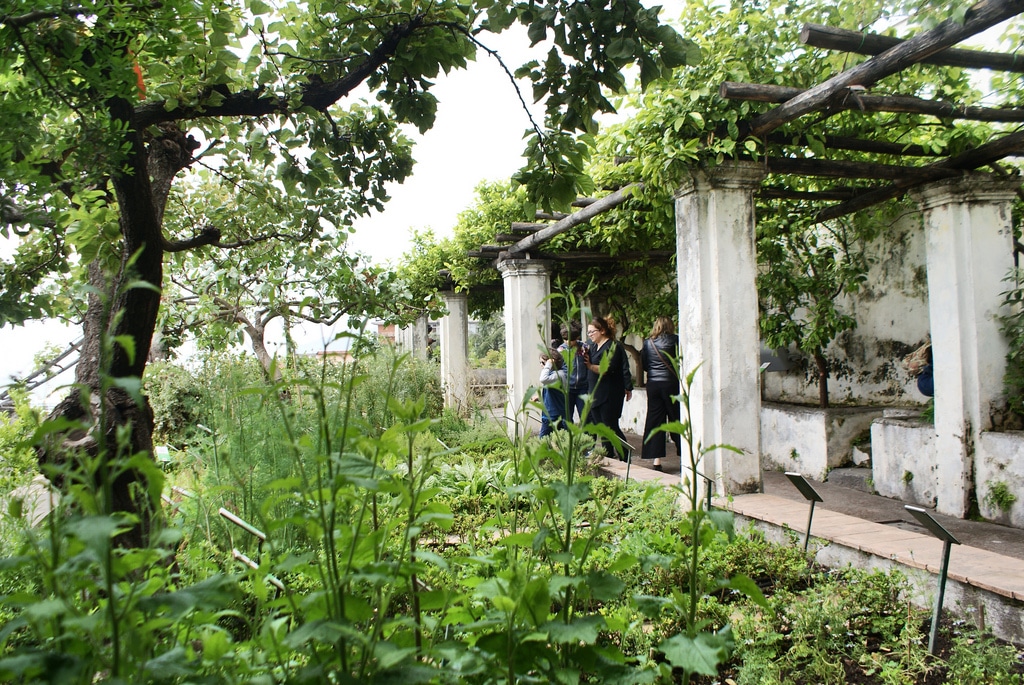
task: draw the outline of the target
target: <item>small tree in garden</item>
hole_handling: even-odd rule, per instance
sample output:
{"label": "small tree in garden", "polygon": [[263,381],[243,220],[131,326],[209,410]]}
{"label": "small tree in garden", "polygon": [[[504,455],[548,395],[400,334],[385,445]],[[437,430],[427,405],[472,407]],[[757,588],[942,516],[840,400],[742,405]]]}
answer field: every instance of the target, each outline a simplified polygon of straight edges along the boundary
{"label": "small tree in garden", "polygon": [[809,225],[797,211],[782,215],[759,217],[757,252],[761,271],[758,277],[758,288],[762,309],[759,325],[766,345],[774,349],[795,345],[814,361],[819,392],[819,407],[829,407],[828,387],[829,365],[824,348],[839,335],[856,327],[856,319],[842,310],[839,299],[843,294],[855,292],[866,277],[867,265],[855,227],[843,221]]}
{"label": "small tree in garden", "polygon": [[246,340],[269,378],[273,359],[265,340],[269,324],[280,322],[287,335],[293,325],[304,322],[331,326],[351,316],[401,322],[417,315],[393,272],[368,263],[367,259],[348,250],[345,233],[329,221],[343,211],[342,192],[323,191],[322,200],[312,204],[300,195],[275,192],[272,181],[262,173],[242,169],[248,174],[229,179],[217,174],[201,174],[198,183],[186,183],[170,196],[167,224],[174,230],[200,232],[204,226],[220,225],[236,240],[230,249],[215,250],[208,248],[171,254],[159,327],[177,341],[190,332],[202,349],[217,350]]}

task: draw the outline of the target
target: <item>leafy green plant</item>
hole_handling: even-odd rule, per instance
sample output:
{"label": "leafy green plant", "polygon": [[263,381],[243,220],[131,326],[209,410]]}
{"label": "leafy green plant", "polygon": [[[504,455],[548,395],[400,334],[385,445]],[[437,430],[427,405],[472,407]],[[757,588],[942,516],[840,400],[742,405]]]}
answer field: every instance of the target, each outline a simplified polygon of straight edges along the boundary
{"label": "leafy green plant", "polygon": [[728,445],[705,445],[695,441],[690,408],[690,392],[698,366],[684,377],[680,397],[682,422],[664,424],[659,430],[678,433],[687,447],[684,457],[684,469],[690,468],[680,492],[689,508],[678,524],[675,559],[683,567],[683,585],[673,591],[669,598],[637,597],[639,609],[650,618],[657,618],[665,612],[677,616],[683,630],[663,641],[658,648],[664,655],[666,662],[661,669],[662,677],[669,678],[674,667],[682,670],[682,683],[689,683],[695,675],[715,676],[720,665],[726,662],[734,648],[733,633],[728,623],[713,630],[707,621],[699,620],[698,609],[700,601],[711,591],[726,589],[742,593],[763,606],[767,605],[759,588],[748,576],[741,574],[725,577],[710,576],[701,564],[702,551],[721,533],[731,540],[734,535],[732,513],[718,510],[707,510],[700,494],[699,467],[705,456],[718,449],[736,450]]}
{"label": "leafy green plant", "polygon": [[1017,685],[1024,682],[1024,678],[1021,674],[1022,653],[1019,648],[1007,643],[998,641],[990,636],[981,634],[974,628],[959,623],[954,626],[954,632],[948,661],[949,669],[948,685],[971,685],[982,682],[993,685]]}
{"label": "leafy green plant", "polygon": [[27,439],[31,434],[38,417],[31,407],[27,396],[16,388],[11,388],[10,393],[15,411],[10,415],[0,411],[0,455],[3,455],[3,462],[0,466],[0,493],[5,493],[30,481],[35,472],[36,460],[34,452],[27,443]]}
{"label": "leafy green plant", "polygon": [[934,398],[929,398],[922,411],[921,415],[921,419],[927,423],[934,424],[935,418],[935,407]]}
{"label": "leafy green plant", "polygon": [[987,491],[984,497],[984,502],[990,507],[1004,513],[1008,513],[1017,501],[1018,497],[1009,485],[1004,481],[995,481],[987,483]]}

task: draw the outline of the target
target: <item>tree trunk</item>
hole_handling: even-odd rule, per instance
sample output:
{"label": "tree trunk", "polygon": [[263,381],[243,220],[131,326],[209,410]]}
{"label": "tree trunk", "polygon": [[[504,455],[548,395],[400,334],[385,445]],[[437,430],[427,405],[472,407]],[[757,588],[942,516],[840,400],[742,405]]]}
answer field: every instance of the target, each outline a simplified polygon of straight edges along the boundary
{"label": "tree trunk", "polygon": [[829,407],[828,388],[828,383],[829,373],[827,360],[820,351],[815,351],[814,358],[818,372],[819,402],[819,406],[824,409]]}
{"label": "tree trunk", "polygon": [[[101,496],[103,514],[127,513],[137,517],[135,525],[116,539],[123,546],[142,546],[148,543],[152,522],[159,509],[159,500],[153,501],[144,473],[125,464],[130,457],[141,452],[152,458],[153,414],[145,398],[140,406],[134,397],[116,384],[119,379],[142,378],[159,311],[163,261],[162,206],[158,208],[150,178],[144,135],[133,128],[131,104],[120,99],[108,102],[112,117],[124,123],[129,150],[119,172],[111,178],[119,209],[119,225],[122,238],[119,270],[116,274],[105,274],[99,260],[88,267],[91,290],[83,326],[84,342],[76,373],[77,388],[52,411],[51,418],[64,418],[83,423],[83,428],[62,436],[62,444],[49,444],[40,451],[40,462],[61,464],[68,469],[82,469],[89,461],[78,450],[91,457],[103,454],[101,466],[83,476],[90,479]],[[131,426],[126,444],[118,445],[119,427]],[[160,180],[160,200],[167,200],[162,186],[169,187],[174,174]]]}

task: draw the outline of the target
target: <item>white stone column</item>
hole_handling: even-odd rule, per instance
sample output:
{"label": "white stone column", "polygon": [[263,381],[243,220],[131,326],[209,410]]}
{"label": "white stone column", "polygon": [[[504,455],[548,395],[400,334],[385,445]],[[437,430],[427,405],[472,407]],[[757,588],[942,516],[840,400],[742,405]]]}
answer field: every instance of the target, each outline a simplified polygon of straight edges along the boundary
{"label": "white stone column", "polygon": [[506,345],[506,366],[508,393],[506,413],[510,435],[526,435],[539,427],[540,411],[532,407],[523,407],[529,388],[539,386],[539,354],[546,345],[550,329],[550,283],[548,263],[540,260],[514,259],[502,261],[498,266],[503,278]]}
{"label": "white stone column", "polygon": [[396,344],[401,352],[407,353],[416,358],[423,360],[427,360],[427,334],[428,322],[426,316],[420,316],[415,322],[396,331]]}
{"label": "white stone column", "polygon": [[439,321],[440,367],[445,406],[455,410],[464,415],[469,409],[470,385],[470,372],[468,360],[468,299],[466,294],[447,291],[440,292],[448,313]]}
{"label": "white stone column", "polygon": [[963,517],[968,512],[973,470],[973,456],[979,444],[981,432],[990,428],[992,408],[1001,400],[1007,348],[999,329],[1000,293],[1007,288],[1003,280],[1013,266],[1012,251],[1011,202],[1020,181],[1005,181],[981,174],[931,183],[911,194],[923,211],[927,250],[927,274],[934,369],[937,488],[937,510],[944,514]]}
{"label": "white stone column", "polygon": [[[705,447],[722,444],[730,445],[742,451],[714,450],[697,467],[717,484],[717,495],[757,492],[761,490],[758,302],[756,288],[755,218],[753,194],[765,176],[762,165],[739,161],[707,172],[696,171],[676,194],[676,218],[680,337],[683,377],[700,364],[690,392],[690,408],[695,440]],[[690,474],[684,462],[684,478]]]}

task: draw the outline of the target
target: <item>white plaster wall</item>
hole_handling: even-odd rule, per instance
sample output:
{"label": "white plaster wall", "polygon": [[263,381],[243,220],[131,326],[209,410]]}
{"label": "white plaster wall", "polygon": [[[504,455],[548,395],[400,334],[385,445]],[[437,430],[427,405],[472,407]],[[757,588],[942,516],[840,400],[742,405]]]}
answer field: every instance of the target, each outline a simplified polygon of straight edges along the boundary
{"label": "white plaster wall", "polygon": [[704,472],[714,476],[719,491],[728,494],[757,491],[761,488],[759,347],[757,323],[755,224],[753,193],[764,178],[764,169],[755,163],[737,162],[723,165],[708,173],[695,171],[676,193],[676,240],[681,354],[687,367],[700,364],[689,392],[694,439],[704,445],[729,444],[739,451],[715,450],[710,456]]}
{"label": "white plaster wall", "polygon": [[528,435],[539,430],[541,409],[536,403],[531,402],[539,385],[539,354],[546,347],[550,328],[550,289],[547,263],[539,260],[507,260],[500,265],[503,280],[506,359],[506,382],[508,386],[508,401],[506,413],[510,435]]}
{"label": "white plaster wall", "polygon": [[[893,406],[925,403],[928,399],[917,391],[915,382],[901,367],[900,360],[928,336],[929,320],[925,263],[925,238],[919,212],[911,212],[901,218],[881,236],[868,245],[870,265],[866,281],[857,292],[840,298],[841,306],[857,320],[857,328],[841,336],[829,346],[826,352],[832,367],[829,385],[831,404],[867,404]],[[763,400],[818,404],[816,369],[809,359],[810,368],[798,368],[786,373],[773,372],[764,374]]]}
{"label": "white plaster wall", "polygon": [[873,422],[871,428],[872,458],[872,479],[875,491],[880,495],[901,500],[907,503],[935,507],[937,494],[937,478],[936,433],[933,425],[914,420],[883,418]]}
{"label": "white plaster wall", "polygon": [[445,406],[466,415],[470,410],[468,346],[468,297],[463,293],[441,293],[449,313],[442,317],[438,325],[438,335],[440,343],[440,367]]}
{"label": "white plaster wall", "polygon": [[[1011,432],[985,432],[981,434],[975,461],[975,480],[976,494],[981,515],[987,519],[1024,529],[1024,432],[1013,431]],[[993,485],[1000,482],[1006,484],[1011,492],[1016,495],[1017,500],[1008,511],[1002,511],[985,500]]]}
{"label": "white plaster wall", "polygon": [[761,415],[761,449],[762,459],[766,468],[799,473],[814,480],[823,481],[828,473],[827,446],[825,439],[824,416],[821,412],[814,412],[795,406],[788,410],[774,405],[762,404]]}

